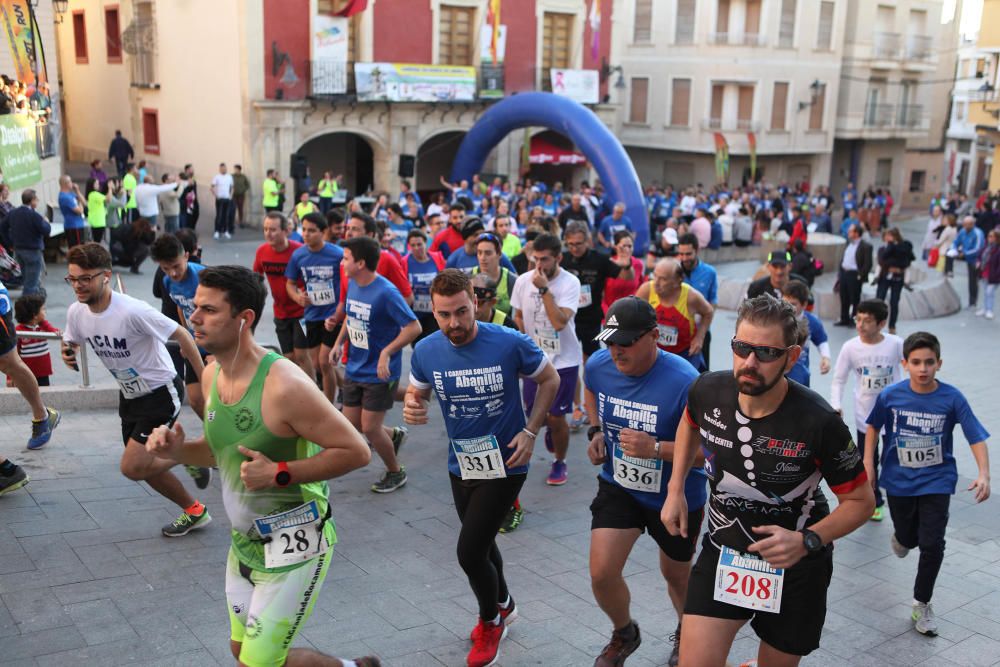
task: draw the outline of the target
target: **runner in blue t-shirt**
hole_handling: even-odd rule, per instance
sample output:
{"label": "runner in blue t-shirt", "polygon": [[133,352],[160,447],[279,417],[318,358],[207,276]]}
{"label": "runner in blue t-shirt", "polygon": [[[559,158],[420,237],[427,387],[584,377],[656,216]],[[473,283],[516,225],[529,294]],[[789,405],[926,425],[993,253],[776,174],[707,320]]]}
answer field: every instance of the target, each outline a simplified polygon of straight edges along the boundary
{"label": "runner in blue t-shirt", "polygon": [[69,248],[82,244],[84,240],[84,230],[86,225],[84,217],[85,202],[79,188],[68,175],[64,175],[59,178],[60,190],[58,197],[58,205],[64,221],[64,230]]}
{"label": "runner in blue t-shirt", "polygon": [[[597,494],[590,507],[592,513],[590,563],[592,586],[597,602],[613,623],[613,637],[598,659],[599,664],[620,664],[642,643],[638,626],[630,615],[628,589],[622,577],[623,568],[638,537],[647,531],[660,548],[660,569],[666,579],[668,592],[679,619],[683,612],[691,561],[695,551],[698,530],[689,530],[687,537],[669,535],[660,520],[660,511],[666,499],[675,435],[686,406],[689,387],[699,374],[685,359],[657,348],[658,331],[656,313],[648,302],[633,296],[620,299],[609,307],[605,326],[596,338],[609,346],[592,355],[585,366],[585,405],[590,422],[588,455],[593,465],[601,465]],[[691,468],[685,484],[689,526],[700,526],[707,497],[706,477],[702,468]],[[676,664],[680,632],[679,624],[674,639],[674,653],[669,664]]]}
{"label": "runner in blue t-shirt", "polygon": [[[445,269],[434,279],[431,289],[435,316],[441,329],[416,345],[411,361],[411,373],[403,410],[404,420],[411,425],[428,423],[428,400],[433,390],[439,400],[449,441],[448,466],[454,502],[462,524],[458,542],[458,558],[478,601],[479,620],[471,635],[473,644],[467,664],[491,665],[499,653],[499,642],[506,634],[506,626],[518,615],[504,578],[502,559],[494,540],[505,516],[523,484],[538,431],[543,425],[559,385],[559,376],[546,357],[530,338],[506,327],[475,321],[476,303],[470,278],[459,270]],[[531,377],[539,386],[534,406],[526,424],[519,390],[519,377]]]}
{"label": "runner in blue t-shirt", "polygon": [[401,350],[421,333],[421,327],[415,315],[393,283],[376,273],[381,251],[378,242],[370,236],[358,236],[344,241],[344,273],[349,280],[344,307],[345,320],[333,348],[332,359],[341,359],[342,345],[349,344],[343,389],[343,413],[368,440],[386,466],[386,473],[370,488],[377,493],[391,493],[406,483],[405,469],[398,463],[393,440],[383,426],[385,412],[392,408],[395,392],[401,373]]}
{"label": "runner in blue t-shirt", "polygon": [[420,336],[414,341],[414,345],[438,329],[436,321],[431,311],[430,285],[434,278],[445,266],[445,260],[441,252],[429,252],[427,248],[427,237],[422,230],[412,229],[406,237],[408,253],[404,258],[403,267],[411,286],[414,300],[412,308],[420,322],[422,330]]}
{"label": "runner in blue t-shirt", "polygon": [[904,367],[910,379],[889,386],[880,393],[868,418],[864,461],[869,478],[873,480],[875,444],[883,427],[885,431],[881,461],[880,483],[886,490],[889,509],[894,529],[890,546],[897,557],[904,558],[912,548],[920,548],[911,617],[918,632],[932,636],[937,635],[937,624],[930,603],[937,576],[943,561],[950,500],[956,489],[958,474],[953,449],[953,430],[957,424],[961,426],[977,464],[979,475],[968,488],[979,503],[990,496],[990,472],[986,440],[989,434],[973,413],[966,399],[957,388],[934,379],[941,366],[940,343],[933,334],[917,331],[903,342]]}
{"label": "runner in blue t-shirt", "polygon": [[782,290],[783,299],[788,302],[795,308],[797,317],[805,322],[808,330],[807,339],[801,342],[801,354],[792,369],[787,373],[787,377],[807,387],[810,385],[809,348],[808,342],[812,342],[817,348],[821,354],[820,370],[821,374],[827,374],[831,368],[831,352],[826,331],[820,319],[805,309],[809,300],[810,290],[806,284],[798,280],[790,280]]}

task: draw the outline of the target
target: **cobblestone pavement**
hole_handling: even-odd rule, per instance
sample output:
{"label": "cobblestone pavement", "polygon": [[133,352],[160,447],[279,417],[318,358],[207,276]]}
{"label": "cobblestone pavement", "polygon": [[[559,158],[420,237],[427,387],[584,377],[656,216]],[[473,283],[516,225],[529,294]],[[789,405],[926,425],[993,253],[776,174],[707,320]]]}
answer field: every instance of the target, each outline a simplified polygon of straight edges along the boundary
{"label": "cobblestone pavement", "polygon": [[[144,484],[127,481],[118,471],[119,427],[115,412],[67,413],[49,446],[38,452],[22,451],[29,430],[27,412],[0,416],[0,451],[26,467],[33,480],[25,489],[0,499],[0,665],[231,665],[223,574],[229,536],[217,479],[201,497],[216,518],[210,527],[180,539],[161,538],[159,531],[178,511]],[[430,425],[414,430],[401,455],[411,477],[405,489],[384,497],[367,490],[382,469],[377,462],[330,485],[340,541],[325,587],[297,644],[346,657],[375,652],[389,665],[463,665],[475,616],[475,602],[454,555],[458,526],[446,477],[443,422],[435,412]],[[942,629],[932,640],[912,632],[908,618],[916,555],[898,561],[889,550],[890,525],[870,523],[837,543],[827,619],[821,647],[803,665],[1000,665],[1000,513],[997,498],[977,507],[961,489],[953,501],[946,557],[934,600]],[[586,460],[582,433],[571,439],[569,484],[559,489],[544,485],[545,457],[537,456],[521,497],[528,515],[516,533],[499,537],[506,573],[521,613],[502,649],[501,665],[589,666],[609,636],[610,624],[594,602],[588,579],[589,505],[596,489],[595,471]],[[999,325],[963,312],[922,324],[944,340],[942,379],[959,385],[991,433],[1000,433],[995,380],[1000,368],[995,349]],[[665,665],[676,620],[665,593],[652,541],[640,539],[625,572],[632,594],[634,619],[643,627],[644,643],[627,664],[634,667]],[[206,242],[207,263],[249,262],[258,234],[242,230],[231,243]],[[46,282],[50,293],[50,319],[58,326],[64,322],[68,290],[60,283],[63,267],[52,267]],[[725,346],[735,316],[722,312],[715,325],[714,367],[728,362]],[[729,656],[735,664],[755,655],[756,639],[744,629]],[[956,446],[962,490],[976,469],[960,434]],[[152,269],[145,276],[126,277],[130,293],[148,296]],[[830,376],[820,376],[813,360],[814,388],[827,396]],[[835,351],[851,332],[830,327]],[[186,409],[183,424],[195,432],[199,421]],[[272,343],[270,322],[261,325],[261,340]],[[914,323],[900,322],[901,335],[914,331]],[[400,423],[398,408],[386,420],[390,424]],[[56,382],[74,381],[60,370]],[[955,289],[966,294],[961,276]]]}

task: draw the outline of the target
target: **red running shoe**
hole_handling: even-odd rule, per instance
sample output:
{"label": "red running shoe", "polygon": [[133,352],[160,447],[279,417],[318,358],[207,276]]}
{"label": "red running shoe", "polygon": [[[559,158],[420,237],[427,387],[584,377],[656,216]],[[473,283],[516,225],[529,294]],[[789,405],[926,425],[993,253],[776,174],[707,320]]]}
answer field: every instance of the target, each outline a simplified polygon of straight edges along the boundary
{"label": "red running shoe", "polygon": [[478,631],[473,631],[476,637],[467,658],[467,667],[486,667],[496,664],[499,654],[499,643],[507,635],[507,627],[502,623],[498,625],[491,623],[484,623],[480,618]]}

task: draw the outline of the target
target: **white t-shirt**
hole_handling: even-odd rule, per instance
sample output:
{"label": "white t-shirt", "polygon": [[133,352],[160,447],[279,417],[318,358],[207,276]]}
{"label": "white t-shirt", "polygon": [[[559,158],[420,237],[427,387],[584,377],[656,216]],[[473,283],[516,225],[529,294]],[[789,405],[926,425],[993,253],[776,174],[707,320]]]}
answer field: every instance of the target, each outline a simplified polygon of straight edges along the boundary
{"label": "white t-shirt", "polygon": [[836,361],[831,391],[831,406],[835,409],[842,410],[842,398],[844,386],[849,375],[853,374],[856,380],[855,389],[855,423],[858,431],[865,432],[867,428],[866,421],[875,403],[878,394],[886,387],[903,379],[901,362],[903,357],[903,341],[899,336],[886,334],[881,342],[871,345],[863,343],[859,337],[852,338],[843,345]]}
{"label": "white t-shirt", "polygon": [[135,398],[172,382],[177,372],[164,344],[175,331],[179,325],[145,302],[124,294],[112,292],[110,306],[102,312],[94,314],[86,304],[75,302],[69,306],[63,339],[79,346],[87,343],[119,383],[126,398]]}
{"label": "white t-shirt", "polygon": [[155,220],[159,213],[158,194],[178,188],[179,184],[177,182],[158,185],[143,183],[136,186],[135,193],[136,204],[140,216]]}
{"label": "white t-shirt", "polygon": [[231,174],[223,174],[219,173],[214,176],[211,182],[217,199],[231,199],[233,188],[233,179]]}
{"label": "white t-shirt", "polygon": [[572,310],[573,314],[564,328],[560,331],[556,331],[546,313],[542,297],[532,282],[535,270],[529,271],[517,277],[511,296],[511,306],[522,313],[526,335],[531,337],[546,355],[556,369],[568,368],[582,365],[582,349],[576,335],[573,317],[578,309],[581,287],[578,277],[561,268],[555,278],[549,281],[549,289],[558,307]]}

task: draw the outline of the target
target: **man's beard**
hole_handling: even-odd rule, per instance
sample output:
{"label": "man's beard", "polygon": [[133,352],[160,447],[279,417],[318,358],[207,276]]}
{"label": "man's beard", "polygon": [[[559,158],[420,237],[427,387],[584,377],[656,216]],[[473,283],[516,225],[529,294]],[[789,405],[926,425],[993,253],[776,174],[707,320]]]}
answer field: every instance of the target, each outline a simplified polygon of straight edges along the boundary
{"label": "man's beard", "polygon": [[472,332],[472,328],[456,327],[445,331],[445,334],[449,340],[453,345],[460,345],[468,342]]}
{"label": "man's beard", "polygon": [[[765,378],[759,373],[747,368],[735,375],[737,381],[739,392],[745,395],[752,396],[758,396],[764,394],[777,385],[784,374],[779,373],[772,382],[766,383]],[[741,376],[746,376],[758,380],[760,384],[754,385],[748,385],[741,381]]]}

